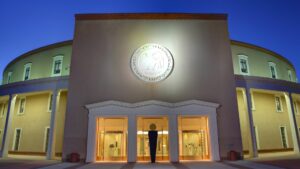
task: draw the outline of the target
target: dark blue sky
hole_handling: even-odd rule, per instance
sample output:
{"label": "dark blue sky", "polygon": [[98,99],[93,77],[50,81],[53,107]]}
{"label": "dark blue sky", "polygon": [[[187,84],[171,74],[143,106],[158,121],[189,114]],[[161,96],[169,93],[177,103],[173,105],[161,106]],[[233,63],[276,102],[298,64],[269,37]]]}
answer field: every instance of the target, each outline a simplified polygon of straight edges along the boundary
{"label": "dark blue sky", "polygon": [[228,13],[229,16],[228,21],[230,35],[231,39],[247,42],[267,48],[276,52],[286,57],[293,63],[297,70],[298,80],[300,76],[300,0],[179,0],[133,0],[131,1],[121,0],[27,0],[0,0],[0,72],[3,72],[4,67],[13,59],[26,52],[39,47],[57,42],[72,39],[74,30],[74,14],[79,13],[122,13],[145,12],[173,12],[196,13]]}

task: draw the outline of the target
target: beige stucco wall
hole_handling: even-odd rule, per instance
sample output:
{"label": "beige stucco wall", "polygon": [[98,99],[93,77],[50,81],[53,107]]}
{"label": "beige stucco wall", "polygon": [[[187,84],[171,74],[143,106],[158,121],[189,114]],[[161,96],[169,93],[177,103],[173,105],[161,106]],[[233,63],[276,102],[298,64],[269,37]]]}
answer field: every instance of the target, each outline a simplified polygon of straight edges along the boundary
{"label": "beige stucco wall", "polygon": [[[221,156],[225,157],[230,149],[241,152],[241,140],[236,99],[230,43],[227,27],[227,22],[224,20],[99,20],[85,21],[76,21],[75,36],[73,43],[72,65],[69,83],[69,89],[63,151],[63,157],[74,151],[80,153],[82,159],[86,157],[86,142],[87,136],[88,114],[83,105],[110,100],[116,100],[128,102],[137,102],[147,100],[158,100],[170,102],[175,102],[192,99],[207,101],[222,104],[218,111],[218,123],[220,150]],[[136,77],[131,70],[129,65],[131,56],[135,50],[144,44],[153,42],[161,44],[170,50],[173,55],[175,65],[172,74],[165,80],[161,82],[151,84],[143,82]]]}
{"label": "beige stucco wall", "polygon": [[234,68],[234,73],[237,74],[241,74],[240,71],[239,59],[238,55],[241,54],[248,56],[248,62],[249,66],[250,76],[254,76],[265,77],[271,78],[271,75],[269,66],[269,62],[274,62],[276,65],[277,75],[279,80],[280,79],[290,81],[288,75],[288,70],[291,70],[292,74],[292,81],[295,82],[296,80],[296,74],[294,69],[291,65],[284,61],[276,57],[264,52],[254,49],[242,46],[231,44],[232,56]]}
{"label": "beige stucco wall", "polygon": [[44,140],[45,128],[50,126],[50,112],[48,111],[49,93],[33,95],[26,96],[26,100],[25,111],[24,115],[17,115],[18,110],[19,112],[20,97],[17,98],[12,122],[11,127],[9,146],[9,150],[12,150],[14,136],[15,128],[22,128],[22,132],[19,151],[30,152],[44,152]]}
{"label": "beige stucco wall", "polygon": [[[285,99],[282,94],[281,98],[283,110],[282,112],[277,112],[275,105],[275,94],[269,93],[265,93],[256,91],[252,91],[252,95],[254,102],[255,109],[252,110],[253,114],[254,125],[257,129],[258,141],[259,146],[259,150],[263,150],[282,149],[282,145],[279,126],[286,126],[288,141],[289,148],[293,148],[290,123]],[[240,118],[243,143],[243,150],[248,150],[249,146],[248,142],[249,132],[246,121],[244,121],[247,110],[246,105],[243,100],[243,96],[241,91],[238,91],[237,94]]]}
{"label": "beige stucco wall", "polygon": [[[0,128],[1,132],[0,137],[0,145],[2,145],[3,139],[4,130],[5,126],[6,118],[8,106],[8,96],[4,96],[0,97],[0,115],[1,113],[0,118]],[[2,112],[4,112],[3,116],[2,117]],[[0,147],[0,151],[1,149],[3,147]]]}
{"label": "beige stucco wall", "polygon": [[[292,94],[293,102],[296,104],[294,105],[295,117],[296,121],[299,134],[299,138],[300,136],[300,94]],[[297,112],[296,110],[297,107]]]}
{"label": "beige stucco wall", "polygon": [[21,58],[21,59],[14,63],[8,66],[5,70],[3,74],[3,84],[6,84],[8,72],[13,72],[12,75],[10,84],[11,83],[21,81],[23,81],[24,71],[24,66],[25,64],[30,62],[32,63],[31,68],[31,70],[30,79],[34,79],[51,77],[52,73],[53,59],[53,57],[59,55],[64,55],[63,59],[62,72],[61,76],[64,76],[69,75],[70,59],[71,55],[72,47],[71,45],[65,45],[67,46],[58,47],[39,52],[26,57]]}

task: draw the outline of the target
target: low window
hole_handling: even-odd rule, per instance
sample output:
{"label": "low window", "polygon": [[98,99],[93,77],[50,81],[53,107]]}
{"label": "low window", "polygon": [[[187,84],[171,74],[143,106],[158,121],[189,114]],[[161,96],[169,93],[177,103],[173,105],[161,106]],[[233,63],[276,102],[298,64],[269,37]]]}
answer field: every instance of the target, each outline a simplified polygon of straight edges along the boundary
{"label": "low window", "polygon": [[58,56],[53,57],[53,65],[52,72],[52,76],[60,76],[62,72],[62,71],[63,56],[62,55],[58,55]]}
{"label": "low window", "polygon": [[18,151],[20,147],[21,134],[22,130],[20,128],[16,128],[15,131],[14,137],[13,148],[12,147],[13,151]]}
{"label": "low window", "polygon": [[272,78],[276,79],[277,77],[277,75],[276,64],[272,62],[269,62],[269,66],[271,75],[271,79]]}
{"label": "low window", "polygon": [[280,134],[282,143],[282,147],[285,149],[288,148],[288,143],[287,136],[286,127],[285,126],[281,126],[280,129]]}
{"label": "low window", "polygon": [[7,79],[7,83],[8,85],[11,81],[12,76],[12,72],[8,72]]}
{"label": "low window", "polygon": [[31,71],[31,67],[32,63],[28,63],[24,65],[24,78],[22,79],[26,80],[29,80],[30,78]]}
{"label": "low window", "polygon": [[240,73],[244,75],[249,75],[249,70],[248,57],[245,55],[238,55],[239,57],[239,63],[240,69]]}
{"label": "low window", "polygon": [[26,99],[25,98],[21,98],[20,101],[18,114],[20,115],[25,113],[25,109]]}
{"label": "low window", "polygon": [[276,111],[278,112],[282,112],[283,111],[282,106],[281,97],[279,96],[275,96],[275,101]]}
{"label": "low window", "polygon": [[48,150],[49,136],[50,132],[50,128],[48,127],[47,126],[45,130],[44,143],[44,152],[47,152]]}

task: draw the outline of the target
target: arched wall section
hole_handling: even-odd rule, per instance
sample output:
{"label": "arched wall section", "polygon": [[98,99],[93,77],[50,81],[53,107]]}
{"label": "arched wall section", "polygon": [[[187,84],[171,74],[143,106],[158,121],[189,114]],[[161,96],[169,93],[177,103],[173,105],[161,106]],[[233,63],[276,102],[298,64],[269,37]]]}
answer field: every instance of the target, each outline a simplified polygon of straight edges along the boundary
{"label": "arched wall section", "polygon": [[[12,83],[22,81],[24,80],[25,68],[25,64],[31,63],[30,76],[28,80],[45,78],[52,77],[58,75],[53,75],[54,65],[54,58],[58,56],[62,56],[62,61],[60,69],[61,69],[61,73],[59,73],[59,76],[68,76],[69,74],[70,63],[72,47],[72,41],[66,41],[62,42],[43,47],[37,49],[24,54],[20,56],[8,64],[3,73],[3,80],[2,84]],[[7,77],[10,76],[10,80],[9,77]]]}

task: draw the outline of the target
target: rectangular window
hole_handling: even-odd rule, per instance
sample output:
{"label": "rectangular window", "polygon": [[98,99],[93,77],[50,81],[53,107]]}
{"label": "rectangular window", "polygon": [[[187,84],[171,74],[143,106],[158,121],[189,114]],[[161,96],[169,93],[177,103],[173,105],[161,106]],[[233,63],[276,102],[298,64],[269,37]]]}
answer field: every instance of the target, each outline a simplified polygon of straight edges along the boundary
{"label": "rectangular window", "polygon": [[272,78],[276,79],[277,77],[277,75],[276,64],[272,62],[269,62],[269,66],[271,75],[271,79]]}
{"label": "rectangular window", "polygon": [[288,76],[290,81],[294,81],[292,79],[292,74],[291,70],[288,70]]}
{"label": "rectangular window", "polygon": [[239,57],[240,73],[244,75],[249,75],[249,70],[248,57],[245,55],[238,55]]}
{"label": "rectangular window", "polygon": [[286,127],[285,126],[281,126],[280,129],[280,134],[282,143],[282,147],[285,149],[288,148],[288,143],[287,136]]}
{"label": "rectangular window", "polygon": [[275,96],[275,101],[276,111],[278,112],[282,112],[283,111],[282,106],[281,97],[279,96]]}
{"label": "rectangular window", "polygon": [[52,72],[52,76],[60,76],[62,72],[62,71],[63,56],[62,55],[58,55],[58,56],[53,57],[53,65]]}
{"label": "rectangular window", "polygon": [[18,114],[20,115],[25,113],[25,109],[26,99],[25,98],[21,98],[20,101]]}
{"label": "rectangular window", "polygon": [[50,94],[49,98],[48,107],[48,111],[51,112],[52,110],[53,94]]}
{"label": "rectangular window", "polygon": [[28,63],[24,65],[24,78],[22,79],[26,80],[29,80],[30,78],[31,71],[31,67],[32,63]]}
{"label": "rectangular window", "polygon": [[45,130],[44,143],[44,152],[47,152],[48,150],[49,136],[50,132],[50,128],[48,127],[47,126]]}
{"label": "rectangular window", "polygon": [[16,128],[15,131],[14,138],[13,147],[13,151],[18,151],[20,147],[20,143],[21,135],[22,130],[20,128]]}
{"label": "rectangular window", "polygon": [[11,82],[12,72],[8,72],[7,79],[7,83],[5,84],[9,84]]}

